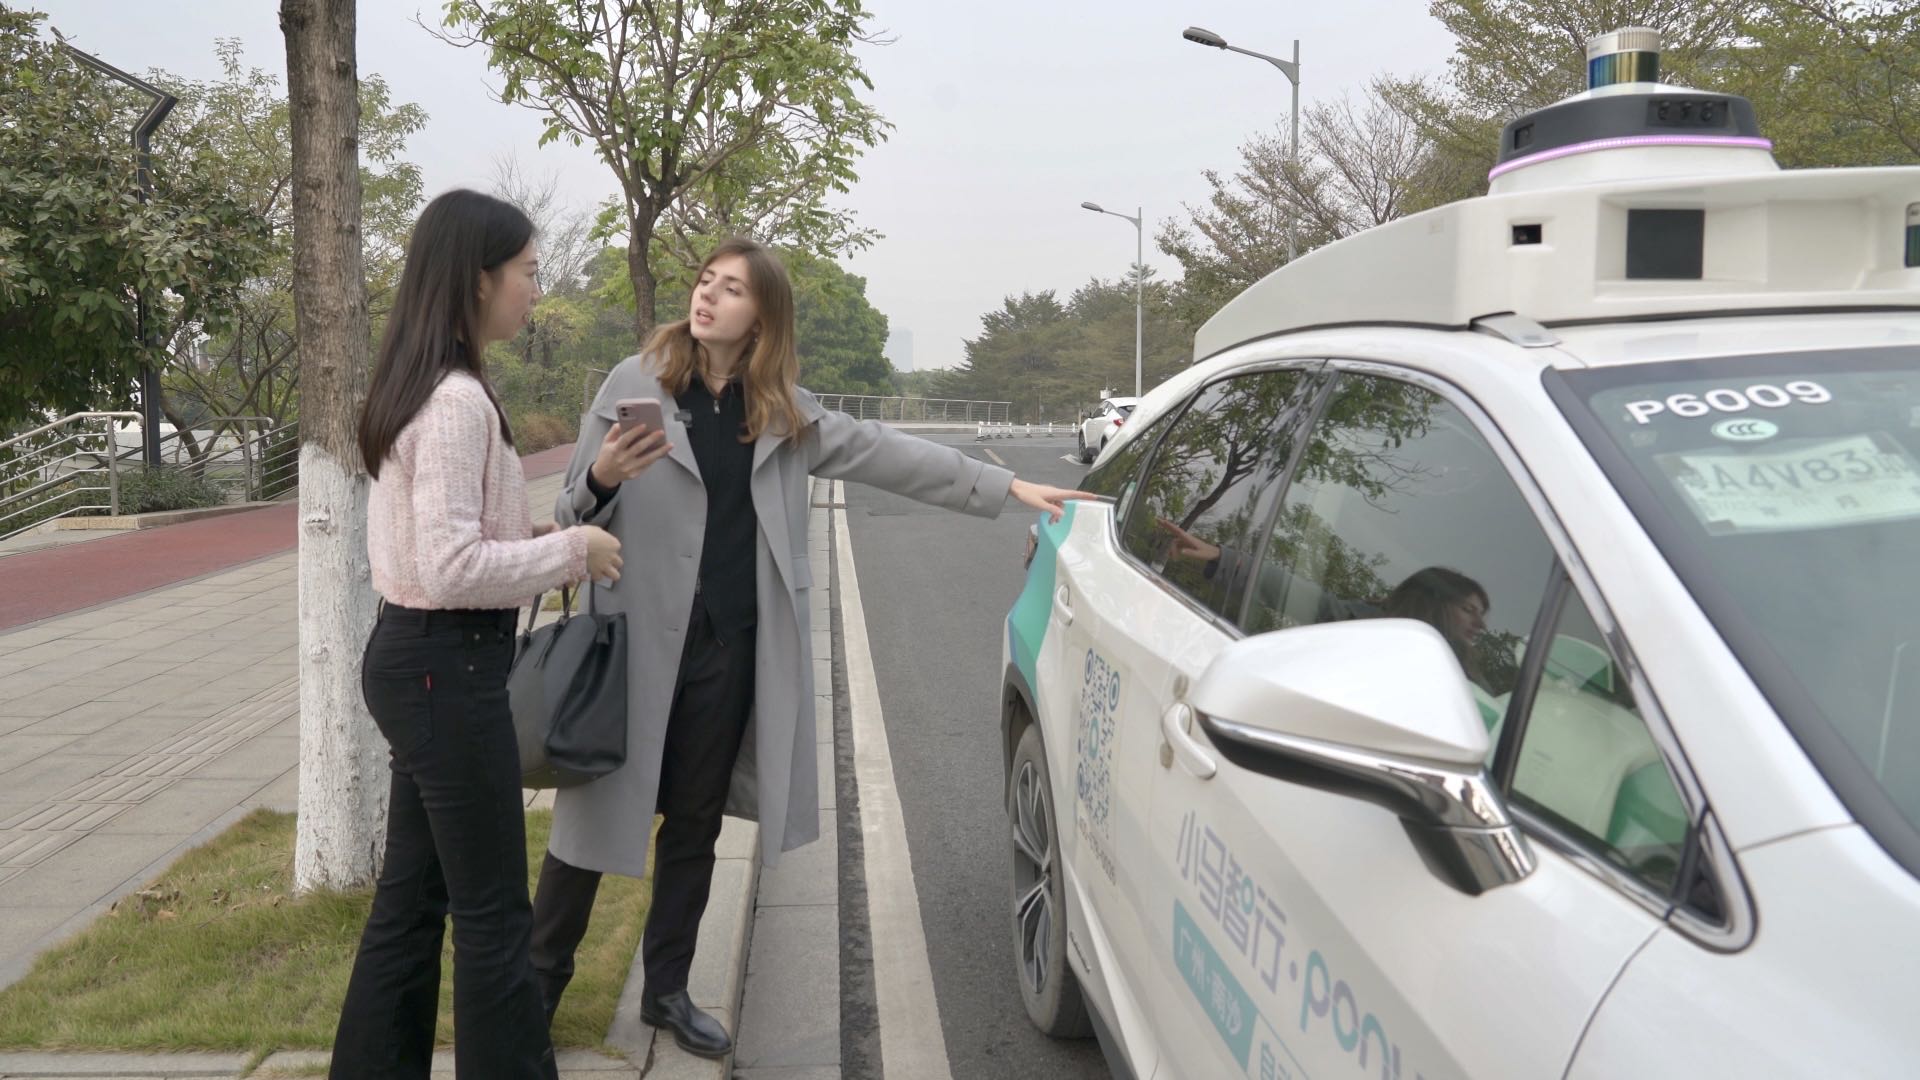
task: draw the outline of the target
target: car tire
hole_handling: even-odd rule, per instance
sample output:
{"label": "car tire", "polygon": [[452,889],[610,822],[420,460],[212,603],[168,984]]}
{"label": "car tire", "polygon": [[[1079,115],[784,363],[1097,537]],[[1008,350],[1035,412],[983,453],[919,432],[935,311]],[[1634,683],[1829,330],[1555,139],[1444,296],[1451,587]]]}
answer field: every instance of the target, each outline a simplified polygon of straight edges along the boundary
{"label": "car tire", "polygon": [[1091,464],[1095,456],[1086,443],[1084,427],[1076,431],[1076,455],[1082,464]]}
{"label": "car tire", "polygon": [[1030,1021],[1043,1033],[1057,1039],[1085,1038],[1093,1031],[1077,977],[1068,963],[1065,895],[1051,785],[1039,730],[1031,724],[1024,732],[1013,757],[1008,788],[1009,849],[1013,867],[1011,922],[1019,988]]}

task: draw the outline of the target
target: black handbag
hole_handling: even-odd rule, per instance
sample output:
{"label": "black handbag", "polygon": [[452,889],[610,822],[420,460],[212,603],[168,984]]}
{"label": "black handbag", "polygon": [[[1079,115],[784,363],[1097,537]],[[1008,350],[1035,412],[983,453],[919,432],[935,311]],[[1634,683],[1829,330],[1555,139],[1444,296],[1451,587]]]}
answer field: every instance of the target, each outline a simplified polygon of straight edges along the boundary
{"label": "black handbag", "polygon": [[562,589],[562,614],[556,622],[534,629],[544,596],[536,599],[525,629],[520,633],[508,685],[510,707],[517,738],[524,787],[537,789],[572,787],[616,771],[626,760],[628,724],[627,695],[628,642],[625,612],[598,613],[590,584],[586,612],[574,615],[572,589]]}

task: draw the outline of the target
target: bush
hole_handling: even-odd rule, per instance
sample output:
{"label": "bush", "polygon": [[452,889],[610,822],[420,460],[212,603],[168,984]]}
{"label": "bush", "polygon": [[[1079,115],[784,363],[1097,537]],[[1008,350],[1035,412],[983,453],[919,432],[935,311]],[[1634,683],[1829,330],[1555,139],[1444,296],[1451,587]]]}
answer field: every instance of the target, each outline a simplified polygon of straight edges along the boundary
{"label": "bush", "polygon": [[223,492],[203,475],[191,469],[135,466],[120,473],[120,510],[124,514],[205,508],[224,504],[227,500]]}
{"label": "bush", "polygon": [[513,421],[513,428],[517,450],[522,456],[573,442],[577,437],[575,422],[549,413],[527,412]]}

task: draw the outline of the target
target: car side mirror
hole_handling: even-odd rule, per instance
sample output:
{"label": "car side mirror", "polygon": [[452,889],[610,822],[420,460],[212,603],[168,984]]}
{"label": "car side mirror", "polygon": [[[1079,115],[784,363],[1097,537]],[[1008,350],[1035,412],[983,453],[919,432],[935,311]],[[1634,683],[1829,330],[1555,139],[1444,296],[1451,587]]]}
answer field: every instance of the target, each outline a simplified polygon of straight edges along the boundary
{"label": "car side mirror", "polygon": [[1289,629],[1249,637],[1223,648],[1196,682],[1187,699],[1219,752],[1239,767],[1277,779],[1371,802],[1396,814],[1425,863],[1438,877],[1471,896],[1522,879],[1532,871],[1536,861],[1485,767],[1491,741],[1462,670],[1445,640],[1427,623],[1407,619],[1368,619]]}

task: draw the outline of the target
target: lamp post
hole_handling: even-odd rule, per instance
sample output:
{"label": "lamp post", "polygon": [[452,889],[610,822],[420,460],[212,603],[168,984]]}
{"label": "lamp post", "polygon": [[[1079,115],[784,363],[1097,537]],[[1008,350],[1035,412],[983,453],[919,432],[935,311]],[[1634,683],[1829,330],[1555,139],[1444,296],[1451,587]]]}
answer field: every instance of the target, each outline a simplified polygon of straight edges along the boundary
{"label": "lamp post", "polygon": [[[152,189],[150,141],[153,132],[177,103],[177,98],[73,46],[62,38],[59,45],[81,63],[149,96],[152,102],[132,129],[132,142],[136,153],[138,196],[143,205],[150,201]],[[144,436],[144,456],[147,466],[157,466],[161,463],[160,440],[160,374],[152,359],[155,344],[149,337],[148,304],[144,289],[136,290],[136,324],[138,337],[147,352],[141,378],[141,389]]]}
{"label": "lamp post", "polygon": [[[1289,150],[1289,162],[1297,167],[1299,123],[1299,40],[1293,40],[1293,59],[1289,61],[1250,50],[1229,45],[1223,37],[1203,28],[1190,26],[1183,33],[1184,39],[1203,45],[1254,57],[1266,61],[1280,70],[1290,81],[1292,90],[1291,121],[1291,134]],[[1296,254],[1297,212],[1289,216],[1288,261],[1292,262]]]}
{"label": "lamp post", "polygon": [[1081,204],[1083,208],[1099,213],[1115,216],[1131,222],[1136,227],[1136,260],[1134,274],[1136,278],[1136,349],[1134,371],[1134,396],[1138,399],[1142,394],[1143,292],[1143,217],[1142,208],[1136,207],[1136,215],[1131,216],[1108,210],[1095,203],[1088,201]]}

